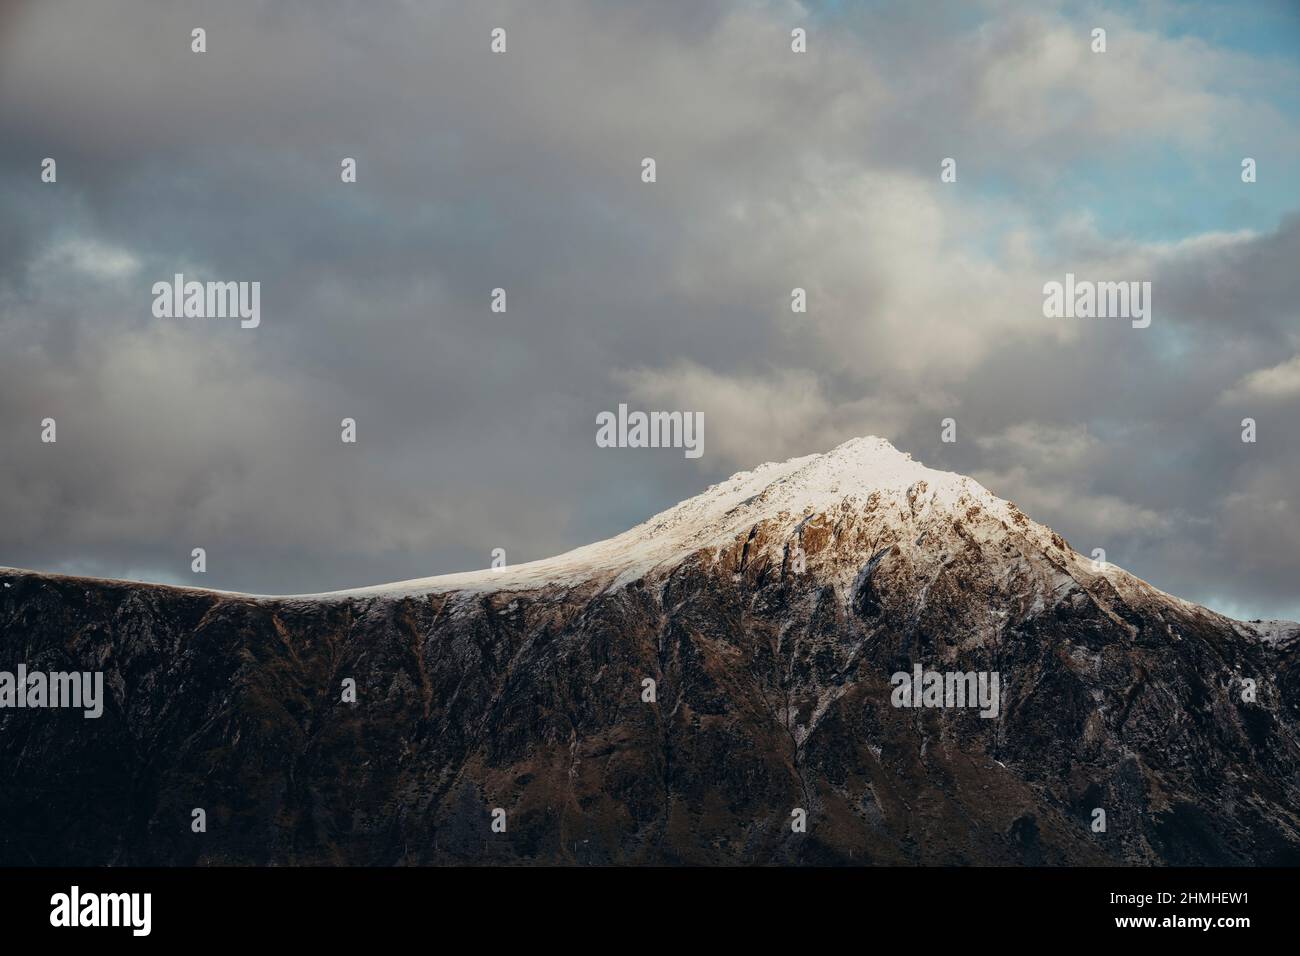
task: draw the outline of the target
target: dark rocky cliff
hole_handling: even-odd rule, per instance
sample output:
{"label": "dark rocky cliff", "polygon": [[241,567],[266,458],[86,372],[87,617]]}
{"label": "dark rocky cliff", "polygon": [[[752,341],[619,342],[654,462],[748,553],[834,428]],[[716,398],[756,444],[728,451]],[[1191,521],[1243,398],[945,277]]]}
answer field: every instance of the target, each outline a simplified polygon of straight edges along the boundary
{"label": "dark rocky cliff", "polygon": [[[1300,691],[1296,638],[1269,639],[1122,575],[1087,575],[1066,543],[1008,511],[962,499],[960,509],[919,507],[912,497],[856,499],[798,520],[760,519],[726,543],[612,587],[608,578],[543,587],[342,594],[315,598],[266,598],[0,570],[0,669],[103,670],[108,701],[99,720],[72,710],[0,710],[0,864],[768,864],[1300,864]],[[917,664],[1000,673],[1004,700],[996,719],[965,710],[891,707],[889,675]],[[806,571],[791,566],[792,540],[806,552]],[[793,809],[807,810],[807,832],[792,831]],[[191,832],[193,809],[206,811],[206,833]],[[342,702],[344,679],[356,680],[357,703]],[[1243,677],[1257,681],[1256,702],[1242,700]],[[657,701],[642,702],[643,679],[656,681]],[[506,832],[492,832],[493,808],[505,810]],[[1094,808],[1106,810],[1106,832],[1092,831]]]}

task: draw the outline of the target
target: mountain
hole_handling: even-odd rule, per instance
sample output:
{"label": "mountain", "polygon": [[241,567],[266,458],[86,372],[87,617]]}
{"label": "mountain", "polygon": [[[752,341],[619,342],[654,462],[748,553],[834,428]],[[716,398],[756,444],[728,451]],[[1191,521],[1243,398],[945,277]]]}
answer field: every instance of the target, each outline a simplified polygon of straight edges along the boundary
{"label": "mountain", "polygon": [[[971,479],[926,468],[879,438],[862,438],[820,454],[742,472],[615,538],[539,562],[329,594],[268,597],[0,570],[0,669],[103,672],[106,702],[98,720],[74,710],[0,709],[0,864],[909,864],[1300,864],[1300,625],[1238,622],[1166,594],[1112,565],[1099,566]],[[997,678],[996,707],[899,707],[900,680],[917,671]],[[203,809],[206,831],[194,832],[195,809]]]}

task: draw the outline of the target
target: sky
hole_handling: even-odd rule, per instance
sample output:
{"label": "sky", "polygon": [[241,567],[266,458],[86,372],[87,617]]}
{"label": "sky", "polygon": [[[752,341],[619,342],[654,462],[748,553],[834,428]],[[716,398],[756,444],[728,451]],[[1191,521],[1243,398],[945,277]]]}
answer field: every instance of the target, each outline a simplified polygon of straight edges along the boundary
{"label": "sky", "polygon": [[[455,2],[0,0],[0,565],[264,593],[310,593],[485,567],[498,547],[513,565],[610,536],[738,471],[874,433],[931,466],[968,473],[1088,554],[1095,550],[1160,588],[1241,618],[1300,616],[1300,6],[1294,3],[724,2],[720,0]],[[619,406],[704,413],[705,453],[597,447],[596,416]],[[1100,281],[1150,281],[1152,323],[1044,317],[1043,285],[1069,274]],[[261,282],[261,322],[154,317],[152,285],[179,272],[194,280]],[[791,312],[792,288],[807,289],[807,312]],[[207,573],[191,573],[194,547],[206,549]],[[792,29],[807,31],[807,53],[791,52]],[[342,418],[356,420],[357,442],[340,441]],[[342,158],[356,159],[357,182],[341,181]],[[506,53],[489,49],[495,27],[506,29]],[[656,159],[656,182],[642,182],[642,158]],[[506,289],[506,312],[491,311],[492,289]],[[942,159],[956,159],[956,181],[941,181]],[[1256,160],[1256,182],[1241,181],[1244,157]],[[57,441],[42,442],[43,419],[57,421]],[[56,159],[57,181],[42,182],[44,158]],[[206,52],[191,50],[193,28],[206,30]],[[1245,417],[1256,420],[1256,442],[1240,440]],[[956,442],[942,441],[943,419],[956,420]],[[1092,51],[1094,28],[1106,30],[1106,52]]]}

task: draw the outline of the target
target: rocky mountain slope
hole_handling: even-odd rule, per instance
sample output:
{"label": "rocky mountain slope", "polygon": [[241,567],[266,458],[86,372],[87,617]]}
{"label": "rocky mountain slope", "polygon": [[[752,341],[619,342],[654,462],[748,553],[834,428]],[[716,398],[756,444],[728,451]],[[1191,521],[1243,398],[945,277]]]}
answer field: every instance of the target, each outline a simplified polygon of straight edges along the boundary
{"label": "rocky mountain slope", "polygon": [[[1300,687],[1296,625],[1239,623],[1166,594],[1113,566],[1099,566],[969,478],[925,468],[880,439],[866,438],[822,454],[744,472],[610,540],[536,563],[318,596],[264,597],[0,570],[0,670],[103,671],[107,700],[99,720],[72,710],[0,709],[0,864],[804,863],[809,864],[1300,864]],[[965,707],[894,707],[891,674],[925,670],[997,673],[1001,695],[996,718]],[[203,809],[207,830],[194,833],[195,809]]]}

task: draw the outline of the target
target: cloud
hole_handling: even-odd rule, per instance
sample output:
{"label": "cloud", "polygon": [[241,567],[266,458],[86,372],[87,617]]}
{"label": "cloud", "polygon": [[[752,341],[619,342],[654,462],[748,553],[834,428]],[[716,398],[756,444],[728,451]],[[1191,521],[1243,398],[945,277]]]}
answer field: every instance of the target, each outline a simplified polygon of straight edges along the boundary
{"label": "cloud", "polygon": [[[1300,216],[1285,217],[1299,144],[1293,64],[1100,4],[1083,19],[1072,6],[939,3],[868,8],[773,2],[400,4],[383,17],[355,17],[352,3],[81,4],[47,0],[7,20],[0,63],[0,336],[0,562],[187,578],[189,549],[209,542],[211,585],[261,591],[319,590],[481,566],[494,546],[523,561],[617,532],[737,469],[828,448],[855,434],[880,433],[927,462],[972,473],[1078,542],[1103,541],[1111,557],[1171,591],[1292,614],[1300,555],[1269,545],[1277,575],[1245,571],[1248,543],[1282,489],[1300,429],[1280,408],[1291,390],[1295,334]],[[596,449],[593,416],[622,402],[706,412],[704,459]],[[263,282],[260,329],[151,318],[149,286],[174,274]],[[1153,327],[1043,319],[1042,284],[1065,275],[1153,281]],[[1154,204],[1198,210],[1213,225],[1154,238],[1130,227]],[[1260,403],[1260,443],[1243,450],[1226,396]],[[1237,153],[1260,158],[1260,182],[1240,183]],[[36,442],[44,415],[59,419],[58,446]],[[342,417],[358,419],[358,446],[337,441]],[[490,54],[487,32],[506,26],[509,53]],[[188,51],[192,26],[208,28],[208,54]],[[789,52],[793,25],[809,29],[809,53]],[[43,156],[59,159],[58,184],[38,181]],[[1091,54],[1088,31],[1108,27],[1108,53]],[[341,157],[358,158],[358,183],[339,182]],[[658,159],[659,182],[639,182],[641,157]],[[938,441],[942,418],[958,420],[957,445]],[[940,183],[939,160],[957,158],[958,182]],[[1208,197],[1247,212],[1222,224]],[[792,288],[808,290],[808,312],[790,312]],[[495,287],[508,290],[508,312],[489,311]],[[1165,177],[1169,155],[1191,172]]]}
{"label": "cloud", "polygon": [[1293,564],[1296,544],[1300,539],[1300,496],[1294,478],[1294,468],[1300,465],[1300,456],[1292,452],[1289,469],[1258,465],[1246,469],[1236,489],[1228,494],[1223,504],[1223,516],[1219,531],[1218,550],[1232,555],[1241,563],[1241,578],[1246,586],[1241,590],[1256,601],[1277,589],[1296,590]]}
{"label": "cloud", "polygon": [[1153,535],[1167,534],[1174,526],[1174,520],[1156,509],[1139,506],[1116,494],[1095,491],[1096,474],[1104,468],[1106,456],[1103,443],[1084,426],[1062,426],[1023,421],[995,434],[980,436],[975,441],[993,466],[974,475],[988,487],[1004,489],[1006,494],[1014,494],[1019,507],[1049,525],[1085,527],[1091,540],[1100,542],[1137,532]]}
{"label": "cloud", "polygon": [[113,245],[83,238],[72,239],[52,247],[33,267],[43,271],[56,272],[70,269],[83,273],[93,279],[103,281],[129,278],[139,270],[140,262],[130,251]]}
{"label": "cloud", "polygon": [[1234,386],[1223,393],[1220,399],[1227,404],[1243,404],[1251,401],[1272,402],[1286,401],[1300,396],[1300,354],[1277,365],[1251,372],[1240,379]]}
{"label": "cloud", "polygon": [[853,436],[870,433],[883,435],[895,433],[907,417],[904,409],[885,400],[832,404],[817,376],[812,371],[783,369],[769,374],[720,374],[690,362],[682,362],[666,369],[635,369],[617,373],[632,400],[650,408],[702,411],[706,421],[706,451],[712,460],[743,471],[763,461],[784,459],[830,448]]}

